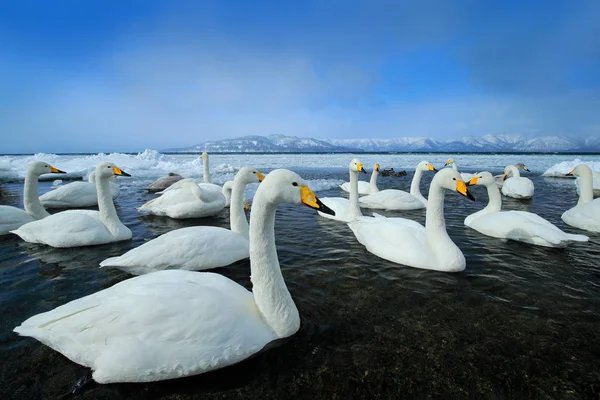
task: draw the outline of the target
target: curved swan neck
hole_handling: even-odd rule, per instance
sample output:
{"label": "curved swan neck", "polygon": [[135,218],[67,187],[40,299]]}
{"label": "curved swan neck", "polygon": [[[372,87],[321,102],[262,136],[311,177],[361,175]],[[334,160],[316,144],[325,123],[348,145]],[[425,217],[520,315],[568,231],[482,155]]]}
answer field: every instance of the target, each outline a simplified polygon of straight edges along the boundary
{"label": "curved swan neck", "polygon": [[208,156],[204,157],[203,158],[203,179],[205,183],[211,183],[211,178],[210,174],[209,165]]}
{"label": "curved swan neck", "polygon": [[26,175],[24,183],[24,208],[27,213],[31,215],[36,219],[41,219],[46,217],[50,215],[44,208],[41,203],[39,199],[38,190],[38,180],[39,176],[30,168],[29,168]]}
{"label": "curved swan neck", "polygon": [[458,170],[457,166],[455,162],[451,163],[452,168],[456,171],[458,171]]}
{"label": "curved swan neck", "polygon": [[101,175],[96,173],[96,185],[98,201],[98,205],[100,216],[100,220],[112,234],[116,236],[120,226],[122,225],[119,219],[115,208],[110,190],[109,177],[97,177]]}
{"label": "curved swan neck", "polygon": [[516,178],[520,177],[520,173],[517,167],[510,165],[511,166],[507,166],[507,168],[512,175],[512,177],[516,177]]}
{"label": "curved swan neck", "polygon": [[593,175],[591,170],[589,167],[587,168],[580,167],[578,171],[579,187],[579,197],[578,204],[584,204],[593,201]]}
{"label": "curved swan neck", "polygon": [[254,299],[258,309],[273,332],[280,338],[289,336],[297,331],[300,325],[299,313],[286,286],[281,272],[276,250],[274,231],[275,214],[277,205],[267,201],[258,191],[253,202],[250,221],[250,259],[251,279],[253,286]]}
{"label": "curved swan neck", "polygon": [[370,188],[371,192],[376,192],[378,191],[377,184],[377,180],[379,173],[376,169],[373,169],[373,171],[370,180]]}
{"label": "curved swan neck", "polygon": [[411,182],[410,190],[410,194],[416,197],[423,197],[420,191],[420,182],[422,177],[423,171],[419,168],[418,167],[415,171],[413,178]]}
{"label": "curved swan neck", "polygon": [[431,246],[438,247],[448,241],[452,242],[447,233],[445,224],[444,211],[445,189],[432,181],[429,191],[428,201],[428,205],[426,213],[426,222],[425,226],[426,230],[425,234]]}
{"label": "curved swan neck", "polygon": [[487,191],[489,200],[487,206],[481,211],[485,211],[486,213],[493,212],[497,212],[501,211],[502,204],[502,200],[499,188],[494,181],[491,185],[487,185]]}
{"label": "curved swan neck", "polygon": [[230,230],[249,239],[249,226],[244,211],[244,194],[246,183],[241,179],[236,176],[233,183],[233,188],[231,193],[230,214]]}
{"label": "curved swan neck", "polygon": [[349,197],[350,197],[349,201],[350,205],[349,210],[349,222],[356,220],[356,218],[362,215],[359,204],[358,183],[358,172],[350,170],[350,190]]}

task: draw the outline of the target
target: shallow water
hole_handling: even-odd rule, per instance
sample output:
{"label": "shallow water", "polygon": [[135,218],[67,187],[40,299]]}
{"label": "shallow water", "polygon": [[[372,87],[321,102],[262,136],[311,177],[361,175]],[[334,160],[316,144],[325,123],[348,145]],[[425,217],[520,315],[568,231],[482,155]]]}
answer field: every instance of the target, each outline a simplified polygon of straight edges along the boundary
{"label": "shallow water", "polygon": [[[596,398],[600,388],[600,235],[590,234],[590,243],[576,244],[566,249],[549,249],[486,237],[462,225],[465,216],[482,208],[488,202],[484,187],[471,188],[477,203],[451,192],[446,197],[446,218],[449,234],[465,254],[467,265],[465,272],[451,274],[404,267],[373,256],[362,247],[345,224],[319,217],[305,207],[287,205],[279,207],[276,222],[277,247],[283,274],[302,318],[301,331],[249,360],[222,370],[190,378],[147,384],[93,385],[73,398],[148,399],[235,398]],[[116,202],[121,220],[134,231],[132,241],[88,248],[58,249],[24,243],[15,236],[0,237],[0,309],[2,325],[0,332],[0,398],[61,398],[87,370],[33,339],[17,337],[11,330],[28,317],[125,280],[130,276],[119,270],[97,268],[99,261],[123,252],[172,229],[194,225],[228,226],[228,210],[215,218],[180,221],[165,218],[140,216],[134,208],[155,197],[142,191],[148,180],[122,180],[123,190]],[[568,232],[585,233],[564,224],[559,215],[577,202],[572,180],[545,178],[540,173],[527,174],[537,187],[532,201],[521,201],[504,198],[504,208],[536,212]],[[317,182],[347,181],[347,171],[330,160],[321,165],[294,167],[301,175]],[[216,270],[250,289],[249,263],[245,261]],[[0,193],[0,204],[21,205],[22,183],[3,183]],[[409,189],[411,172],[405,178],[381,177],[379,187]],[[401,216],[424,222],[424,211],[382,213],[389,216]],[[336,187],[317,192],[319,197],[342,195]],[[236,169],[246,158],[228,156]],[[40,193],[51,189],[51,182],[41,182]],[[431,177],[426,175],[421,187],[424,193]],[[285,155],[274,161],[274,165],[284,164]],[[483,166],[499,173],[499,168],[492,164]]]}

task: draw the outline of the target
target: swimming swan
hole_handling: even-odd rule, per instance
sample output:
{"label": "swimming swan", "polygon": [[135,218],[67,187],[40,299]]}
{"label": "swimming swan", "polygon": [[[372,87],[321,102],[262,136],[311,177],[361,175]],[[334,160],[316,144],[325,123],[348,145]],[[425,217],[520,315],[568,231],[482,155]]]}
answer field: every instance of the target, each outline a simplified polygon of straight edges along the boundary
{"label": "swimming swan", "polygon": [[[521,177],[518,167],[513,165],[509,165],[505,168],[503,177],[504,181],[502,188],[502,193],[506,196],[518,199],[530,199],[534,194],[534,184],[529,178]],[[530,171],[527,167],[523,165],[524,171]]]}
{"label": "swimming swan", "polygon": [[113,175],[124,176],[130,176],[113,164],[106,162],[102,162],[96,168],[95,172],[98,197],[99,211],[91,210],[69,210],[54,214],[38,221],[31,222],[12,232],[18,235],[24,240],[31,243],[40,243],[55,247],[73,247],[103,244],[131,239],[132,233],[119,219],[110,194],[109,180]]}
{"label": "swimming swan", "polygon": [[421,161],[417,166],[411,184],[410,193],[395,189],[388,189],[380,191],[377,193],[362,197],[359,200],[360,207],[373,209],[394,210],[411,210],[425,208],[427,205],[427,200],[422,195],[420,191],[420,183],[423,171],[437,171],[432,164],[426,161]]}
{"label": "swimming swan", "polygon": [[600,232],[600,199],[593,199],[593,190],[592,181],[593,177],[591,168],[584,164],[578,164],[568,175],[573,175],[579,177],[580,181],[580,193],[577,205],[564,212],[561,217],[563,221],[569,225],[582,229],[594,232]]}
{"label": "swimming swan", "polygon": [[[457,165],[455,160],[452,158],[450,158],[446,161],[445,166],[451,165],[451,166],[454,170],[458,171]],[[465,173],[459,172],[463,181],[467,182],[468,181],[474,176],[475,176],[475,174]]]}
{"label": "swimming swan", "polygon": [[208,226],[195,226],[174,230],[162,235],[139,246],[118,257],[108,258],[100,263],[100,267],[117,267],[127,272],[138,275],[160,270],[169,269],[202,270],[230,265],[235,262],[249,257],[249,227],[244,211],[244,190],[247,184],[260,182],[265,178],[259,171],[245,166],[237,172],[233,185],[233,193],[230,214],[230,230],[218,227]]}
{"label": "swimming swan", "polygon": [[565,247],[574,242],[584,242],[589,240],[588,236],[570,234],[563,231],[548,221],[536,214],[523,211],[501,211],[502,198],[491,173],[487,172],[479,172],[471,179],[468,185],[486,186],[489,199],[488,205],[483,209],[466,217],[464,222],[466,226],[486,235],[503,239],[509,239],[547,247]]}
{"label": "swimming swan", "polygon": [[414,221],[402,218],[387,218],[382,216],[368,217],[360,217],[355,221],[348,224],[360,243],[364,245],[368,251],[377,256],[396,263],[418,268],[449,272],[457,272],[465,269],[466,262],[463,254],[447,234],[443,210],[444,206],[445,190],[455,191],[473,200],[473,196],[469,192],[459,173],[447,167],[436,173],[430,185],[425,227]]}
{"label": "swimming swan", "polygon": [[158,191],[157,194],[163,194],[170,191],[180,189],[189,183],[196,183],[202,189],[206,191],[210,190],[215,192],[222,193],[224,188],[211,182],[211,178],[209,166],[208,152],[202,152],[203,168],[203,182],[199,182],[199,181],[193,178],[187,178],[181,179],[161,191]]}
{"label": "swimming swan", "polygon": [[282,203],[303,204],[322,211],[329,212],[306,185],[300,176],[289,170],[273,170],[258,187],[252,209],[250,224],[250,261],[252,292],[226,277],[216,273],[175,270],[161,271],[125,280],[113,286],[30,318],[13,330],[21,335],[33,337],[79,364],[90,367],[93,371],[93,379],[100,383],[123,382],[150,382],[199,374],[237,363],[260,351],[269,342],[293,335],[300,327],[299,313],[285,284],[278,261],[275,242],[274,225],[277,206]]}
{"label": "swimming swan", "polygon": [[[90,207],[94,207],[98,205],[98,199],[95,180],[95,172],[91,172],[88,177],[88,182],[73,182],[59,187],[40,196],[40,200],[44,207],[49,208],[67,208]],[[111,197],[114,200],[120,195],[120,188],[113,176],[109,181]]]}
{"label": "swimming swan", "polygon": [[[374,166],[372,174],[369,182],[362,181],[358,181],[358,194],[370,194],[379,192],[377,185],[377,180],[380,171],[380,167],[377,162]],[[345,182],[339,186],[344,191],[350,193],[350,186],[351,188],[350,182]]]}
{"label": "swimming swan", "polygon": [[349,164],[350,188],[349,199],[338,197],[325,197],[320,200],[328,207],[334,211],[334,214],[319,212],[320,216],[345,222],[349,222],[355,220],[357,216],[361,216],[362,214],[359,207],[358,198],[358,172],[366,173],[361,162],[358,158],[353,158]]}
{"label": "swimming swan", "polygon": [[41,175],[49,173],[66,173],[44,162],[35,162],[30,164],[27,170],[24,182],[24,210],[13,206],[0,205],[0,235],[5,235],[25,224],[37,220],[42,219],[50,215],[43,207],[38,196],[38,179]]}

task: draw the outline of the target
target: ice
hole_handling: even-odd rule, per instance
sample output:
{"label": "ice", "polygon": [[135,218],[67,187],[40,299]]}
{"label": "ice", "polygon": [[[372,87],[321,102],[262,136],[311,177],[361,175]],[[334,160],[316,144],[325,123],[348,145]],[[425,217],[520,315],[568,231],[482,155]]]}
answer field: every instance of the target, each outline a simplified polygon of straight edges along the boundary
{"label": "ice", "polygon": [[[568,173],[574,169],[577,165],[582,164],[587,164],[591,168],[596,176],[600,171],[600,161],[596,160],[588,160],[584,161],[579,158],[569,161],[563,161],[553,165],[544,172],[542,176],[551,177],[556,177],[565,178]],[[596,155],[596,159],[598,158]]]}
{"label": "ice", "polygon": [[59,179],[60,180],[55,180],[52,182],[52,186],[57,187],[62,185],[63,181]]}

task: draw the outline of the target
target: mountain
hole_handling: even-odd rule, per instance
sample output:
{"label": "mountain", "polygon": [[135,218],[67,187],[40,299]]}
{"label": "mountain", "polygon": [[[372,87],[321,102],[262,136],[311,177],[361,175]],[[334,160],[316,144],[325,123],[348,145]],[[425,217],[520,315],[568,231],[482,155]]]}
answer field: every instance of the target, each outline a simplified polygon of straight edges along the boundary
{"label": "mountain", "polygon": [[467,136],[459,139],[443,141],[425,137],[404,137],[385,139],[331,139],[321,140],[281,135],[259,136],[246,136],[238,138],[210,141],[186,148],[166,149],[165,152],[199,152],[206,151],[218,153],[223,152],[374,152],[585,152],[600,152],[600,138],[592,137],[579,140],[557,136],[526,137],[518,134],[490,134],[482,136]]}

